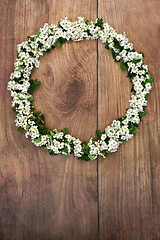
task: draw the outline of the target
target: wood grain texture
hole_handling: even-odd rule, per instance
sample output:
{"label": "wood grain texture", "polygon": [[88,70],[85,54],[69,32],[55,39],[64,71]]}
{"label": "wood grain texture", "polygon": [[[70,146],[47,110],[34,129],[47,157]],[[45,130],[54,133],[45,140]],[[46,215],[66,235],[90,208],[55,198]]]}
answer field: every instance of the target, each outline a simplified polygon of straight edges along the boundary
{"label": "wood grain texture", "polygon": [[[14,124],[15,115],[11,111],[9,91],[6,93],[8,105],[4,102],[2,114],[4,114],[1,128],[4,132],[1,133],[2,139],[6,136],[3,142],[3,147],[1,150],[1,191],[2,195],[1,202],[1,235],[0,239],[94,239],[98,233],[97,229],[98,223],[97,218],[98,214],[97,209],[97,163],[95,162],[86,164],[85,162],[78,163],[77,159],[72,156],[67,161],[64,156],[51,157],[44,149],[36,148],[25,137],[23,133],[17,134]],[[35,93],[36,100],[35,103],[36,108],[43,111],[46,116],[46,125],[51,128],[55,126],[60,129],[66,127],[72,129],[72,133],[84,139],[86,135],[94,134],[91,128],[96,129],[97,111],[97,74],[93,74],[97,68],[97,46],[96,42],[76,45],[72,43],[64,45],[61,50],[57,50],[42,59],[41,66],[38,71],[33,73],[38,79],[42,81],[42,86]],[[10,66],[2,72],[4,77],[2,94],[4,94],[10,74],[13,68],[13,62],[16,57],[16,48],[17,44],[25,40],[28,35],[35,34],[39,28],[43,26],[45,22],[52,21],[56,23],[65,15],[69,15],[68,10],[57,19],[53,19],[51,13],[54,15],[58,8],[58,3],[49,1],[11,1],[6,3],[3,7],[5,11],[2,19],[5,23],[5,19],[8,15],[7,30],[3,25],[4,37],[3,48],[5,45],[5,40],[10,41],[8,44],[8,53],[2,63],[4,64],[11,55],[12,57],[9,62]],[[96,18],[96,11],[97,7],[96,2],[91,6],[96,9],[90,13],[89,18]],[[78,8],[82,9],[84,8],[82,3],[77,2]],[[72,10],[73,1],[66,3]],[[95,57],[95,63],[92,68],[90,66]],[[85,5],[85,11],[89,12],[90,4],[87,11],[87,5]],[[7,114],[3,112],[6,107]],[[60,7],[63,3],[59,1]],[[4,122],[5,116],[8,120]],[[54,5],[57,9],[52,9]],[[7,70],[7,76],[4,74]]]}
{"label": "wood grain texture", "polygon": [[[159,164],[160,153],[159,146],[160,142],[159,125],[160,124],[159,117],[159,103],[158,92],[160,87],[159,82],[159,63],[158,59],[159,53],[159,38],[160,34],[159,30],[160,22],[157,17],[160,15],[160,6],[159,1],[130,1],[126,0],[122,1],[108,1],[98,0],[98,14],[119,32],[125,31],[131,43],[133,43],[136,50],[145,54],[144,62],[149,65],[149,74],[155,78],[155,83],[149,97],[147,109],[148,114],[143,119],[139,126],[140,132],[136,134],[133,140],[122,144],[122,145],[116,153],[108,157],[107,161],[99,158],[98,165],[99,214],[99,239],[148,239],[160,239],[160,217],[160,207],[159,183],[160,178],[159,175],[160,162]],[[101,130],[114,119],[123,116],[128,105],[128,100],[130,97],[130,90],[131,86],[125,72],[120,71],[118,64],[113,62],[111,59],[110,53],[106,55],[100,42],[98,48],[99,52],[98,65],[99,72],[98,91],[98,125]]]}
{"label": "wood grain texture", "polygon": [[[160,147],[160,100],[159,95],[160,85],[159,81],[160,53],[159,45],[160,31],[160,0],[136,0],[132,1],[92,0],[85,1],[71,0],[60,1],[52,0],[0,0],[0,32],[1,36],[0,53],[1,78],[0,85],[0,165],[0,240],[48,239],[53,240],[136,240],[160,240],[160,234]],[[149,72],[155,79],[148,101],[147,114],[139,126],[140,132],[130,141],[124,142],[116,153],[112,154],[106,159],[99,158],[92,162],[78,162],[76,158],[72,156],[67,160],[62,156],[51,156],[43,149],[33,146],[29,139],[26,139],[23,132],[17,133],[14,121],[15,115],[11,109],[11,99],[10,94],[6,89],[16,56],[16,45],[26,40],[26,36],[34,34],[45,22],[56,23],[66,16],[73,22],[80,16],[93,20],[98,16],[101,17],[119,32],[125,32],[137,51],[145,54],[145,63],[149,65]],[[106,50],[101,41],[85,41],[77,43],[64,44],[61,49],[55,49],[41,59],[40,68],[33,72],[32,77],[40,80],[42,84],[34,93],[36,110],[42,111],[46,116],[46,127],[60,129],[66,127],[70,133],[84,141],[95,135],[95,131],[97,127],[102,130],[115,119],[122,116],[129,104],[131,86],[125,72],[120,70],[120,64],[114,63],[110,51]]]}

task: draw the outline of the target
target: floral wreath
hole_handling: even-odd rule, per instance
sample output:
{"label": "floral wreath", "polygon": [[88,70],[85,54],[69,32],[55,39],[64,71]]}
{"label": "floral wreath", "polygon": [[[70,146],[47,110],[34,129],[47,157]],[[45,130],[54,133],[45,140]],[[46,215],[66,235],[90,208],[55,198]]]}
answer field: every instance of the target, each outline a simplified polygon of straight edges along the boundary
{"label": "floral wreath", "polygon": [[[17,46],[17,51],[18,51],[14,72],[11,74],[7,89],[11,91],[12,101],[12,110],[17,113],[15,122],[19,132],[24,129],[26,131],[25,135],[26,137],[30,136],[32,142],[37,146],[43,147],[52,155],[62,154],[68,157],[72,152],[80,160],[87,160],[85,161],[96,159],[98,155],[102,156],[105,158],[111,153],[116,151],[123,140],[128,140],[132,138],[134,133],[139,131],[137,127],[142,119],[142,116],[146,115],[145,108],[147,105],[148,94],[151,89],[151,83],[155,80],[148,75],[148,66],[143,64],[144,53],[137,53],[133,48],[133,44],[129,42],[128,38],[125,35],[125,31],[123,34],[119,34],[111,27],[106,23],[103,24],[103,19],[97,18],[94,22],[90,21],[84,21],[84,18],[78,17],[77,22],[71,22],[66,18],[61,20],[57,25],[53,24],[49,25],[45,23],[44,27],[39,30],[36,35],[27,36],[28,41],[23,42]],[[59,131],[45,128],[44,123],[45,116],[40,112],[35,112],[35,108],[31,101],[35,98],[31,95],[36,87],[42,84],[37,80],[30,79],[31,73],[34,68],[38,68],[40,63],[39,59],[47,52],[56,47],[60,48],[63,43],[72,41],[80,41],[84,38],[94,40],[99,38],[105,45],[105,49],[111,49],[115,62],[121,62],[121,69],[123,70],[127,69],[132,87],[131,91],[135,94],[131,96],[130,104],[130,108],[126,109],[126,115],[113,121],[111,125],[106,127],[104,131],[96,130],[98,141],[94,138],[90,138],[89,142],[83,142],[67,133],[67,129]]]}

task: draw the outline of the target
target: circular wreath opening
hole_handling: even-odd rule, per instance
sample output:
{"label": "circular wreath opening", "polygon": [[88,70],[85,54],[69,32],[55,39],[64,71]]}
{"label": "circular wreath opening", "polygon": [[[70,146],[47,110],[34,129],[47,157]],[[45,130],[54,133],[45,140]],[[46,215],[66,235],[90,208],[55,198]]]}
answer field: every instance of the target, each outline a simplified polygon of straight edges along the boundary
{"label": "circular wreath opening", "polygon": [[[132,138],[134,134],[139,131],[137,127],[144,115],[146,115],[145,109],[147,105],[148,94],[152,87],[151,85],[154,79],[148,75],[148,66],[143,64],[144,53],[137,53],[123,31],[123,34],[118,34],[113,28],[106,23],[103,24],[103,19],[98,18],[94,21],[85,21],[83,17],[78,17],[78,20],[74,22],[69,21],[67,18],[61,20],[57,25],[53,24],[49,25],[45,23],[44,27],[39,30],[36,35],[27,36],[28,40],[18,45],[16,50],[18,51],[14,72],[11,74],[7,89],[11,91],[12,103],[12,109],[16,114],[16,119],[15,121],[18,131],[25,130],[25,137],[30,137],[32,142],[37,146],[43,147],[52,155],[63,154],[68,158],[69,155],[73,153],[80,160],[92,160],[96,159],[98,155],[105,158],[111,153],[116,151],[123,140],[128,140]],[[84,38],[93,40],[100,39],[105,44],[105,48],[112,51],[112,55],[115,61],[121,64],[120,69],[128,71],[128,77],[132,85],[131,91],[133,94],[130,101],[129,99],[130,108],[126,109],[126,115],[118,119],[113,120],[112,124],[106,127],[104,131],[96,130],[97,140],[91,137],[88,143],[80,140],[72,136],[68,133],[66,128],[60,132],[55,129],[50,130],[44,127],[44,122],[45,118],[44,114],[39,111],[36,112],[32,102],[34,99],[33,92],[36,87],[41,85],[40,81],[36,80],[30,79],[31,73],[34,68],[38,68],[40,63],[40,58],[47,52],[56,47],[60,48],[65,42],[70,43],[71,40],[76,41],[82,41]]]}

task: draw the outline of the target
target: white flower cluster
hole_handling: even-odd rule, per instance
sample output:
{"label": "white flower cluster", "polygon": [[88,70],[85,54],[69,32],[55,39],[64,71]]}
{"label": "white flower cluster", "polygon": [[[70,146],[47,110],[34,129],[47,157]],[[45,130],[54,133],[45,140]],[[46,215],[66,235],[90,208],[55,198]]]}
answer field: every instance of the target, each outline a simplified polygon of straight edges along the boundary
{"label": "white flower cluster", "polygon": [[[134,133],[138,131],[137,126],[141,120],[142,116],[146,114],[144,111],[147,104],[147,95],[151,89],[151,84],[154,79],[148,76],[148,66],[143,64],[143,54],[136,52],[133,48],[133,44],[129,42],[128,38],[124,34],[119,34],[111,27],[106,23],[103,24],[103,20],[98,18],[94,22],[90,21],[86,21],[81,17],[80,16],[76,22],[71,22],[66,18],[61,20],[57,25],[45,23],[44,27],[39,30],[36,35],[29,36],[27,41],[23,42],[17,46],[17,51],[18,51],[14,72],[11,74],[7,89],[11,91],[13,109],[16,113],[17,117],[15,121],[19,131],[23,129],[26,131],[26,137],[30,136],[32,142],[37,146],[42,146],[53,155],[58,154],[69,155],[72,153],[81,160],[91,160],[96,159],[98,155],[105,157],[110,153],[117,151],[118,148],[122,140],[128,140],[132,138]],[[66,133],[66,131],[49,130],[45,128],[43,119],[33,112],[34,108],[33,104],[31,102],[35,98],[29,93],[33,91],[38,82],[30,80],[31,73],[35,66],[38,68],[40,63],[39,59],[43,56],[44,52],[48,51],[56,46],[60,47],[64,42],[75,41],[80,41],[84,38],[94,40],[99,38],[105,44],[107,49],[111,48],[114,59],[118,62],[121,60],[121,69],[128,69],[128,73],[132,84],[132,91],[136,94],[131,96],[130,104],[130,108],[126,110],[126,115],[118,120],[113,120],[111,126],[106,127],[105,131],[98,133],[99,140],[91,138],[88,143],[79,140]]]}

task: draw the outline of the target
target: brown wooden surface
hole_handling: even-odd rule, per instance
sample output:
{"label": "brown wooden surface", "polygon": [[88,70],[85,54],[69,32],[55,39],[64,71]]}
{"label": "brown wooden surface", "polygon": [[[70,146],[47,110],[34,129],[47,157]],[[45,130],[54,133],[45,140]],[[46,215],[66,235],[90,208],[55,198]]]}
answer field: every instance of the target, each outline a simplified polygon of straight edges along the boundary
{"label": "brown wooden surface", "polygon": [[[1,69],[0,92],[0,200],[0,240],[44,239],[51,240],[109,240],[160,240],[160,235],[160,106],[159,92],[160,88],[160,50],[159,46],[160,32],[160,0],[86,0],[60,0],[56,1],[50,0],[0,0],[0,51],[1,55],[0,62]],[[97,17],[101,17],[119,32],[125,32],[137,51],[145,54],[145,63],[149,65],[149,72],[155,79],[148,101],[147,114],[139,126],[140,132],[131,140],[122,144],[116,153],[111,154],[107,159],[98,158],[98,160],[87,162],[78,162],[76,157],[71,156],[67,160],[62,156],[51,156],[43,149],[36,147],[24,136],[24,132],[18,133],[14,122],[15,116],[11,109],[11,100],[10,93],[6,90],[10,75],[13,70],[17,44],[25,41],[27,36],[35,33],[45,22],[56,23],[66,16],[73,22],[80,16],[84,16],[86,20],[93,20]],[[131,86],[125,72],[120,70],[118,63],[114,63],[110,51],[105,50],[101,42],[84,40],[83,42],[66,44],[59,50],[55,49],[43,58],[41,60],[40,68],[33,72],[32,77],[40,80],[42,84],[35,92],[35,107],[46,115],[46,127],[60,129],[66,127],[70,133],[84,141],[95,135],[95,131],[98,127],[102,130],[116,118],[122,116],[129,105],[130,91]]]}

